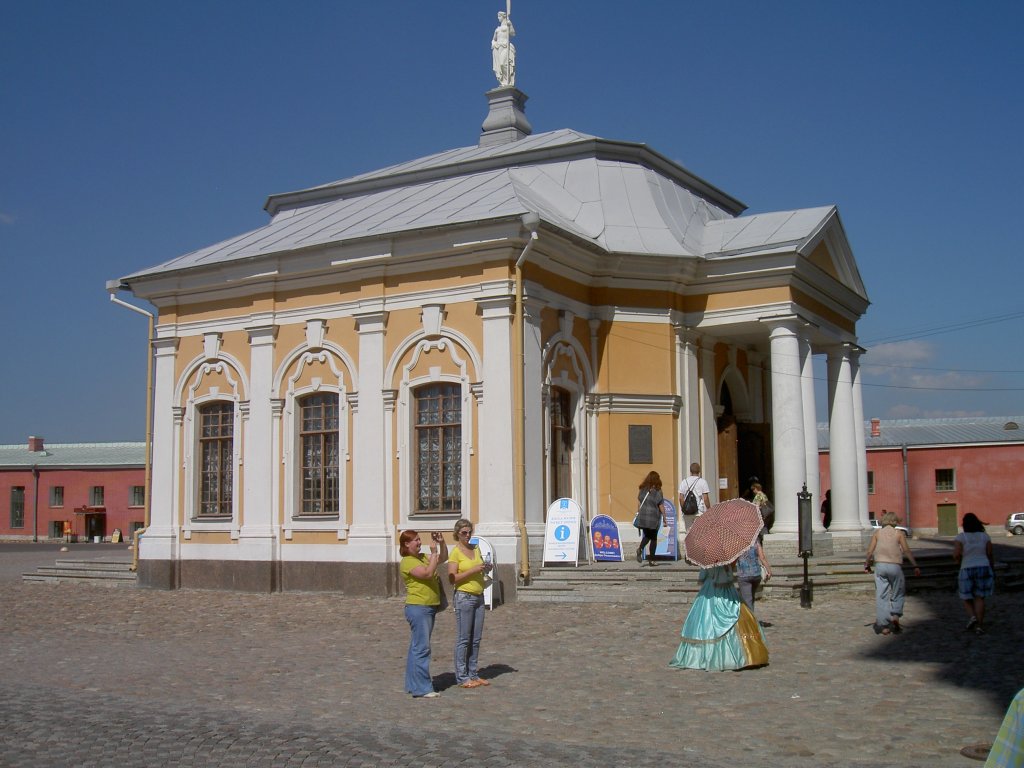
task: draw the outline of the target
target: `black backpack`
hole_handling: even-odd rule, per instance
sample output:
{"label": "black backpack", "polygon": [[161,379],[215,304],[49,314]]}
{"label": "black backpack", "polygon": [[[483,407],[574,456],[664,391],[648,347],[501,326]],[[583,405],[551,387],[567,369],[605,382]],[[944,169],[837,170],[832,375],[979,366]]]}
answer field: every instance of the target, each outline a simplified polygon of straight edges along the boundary
{"label": "black backpack", "polygon": [[684,497],[682,507],[682,511],[684,515],[695,515],[699,512],[699,507],[697,499],[693,491],[693,485],[687,491]]}

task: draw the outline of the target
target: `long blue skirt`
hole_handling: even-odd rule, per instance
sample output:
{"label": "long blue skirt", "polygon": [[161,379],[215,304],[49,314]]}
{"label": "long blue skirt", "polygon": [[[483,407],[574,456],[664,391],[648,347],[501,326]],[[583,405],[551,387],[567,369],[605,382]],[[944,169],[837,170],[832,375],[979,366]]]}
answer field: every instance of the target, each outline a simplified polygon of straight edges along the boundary
{"label": "long blue skirt", "polygon": [[753,615],[742,603],[730,575],[726,581],[726,572],[713,568],[708,571],[704,582],[688,614],[681,631],[682,640],[669,666],[681,668],[709,670],[733,670],[766,665],[769,659],[762,630]]}

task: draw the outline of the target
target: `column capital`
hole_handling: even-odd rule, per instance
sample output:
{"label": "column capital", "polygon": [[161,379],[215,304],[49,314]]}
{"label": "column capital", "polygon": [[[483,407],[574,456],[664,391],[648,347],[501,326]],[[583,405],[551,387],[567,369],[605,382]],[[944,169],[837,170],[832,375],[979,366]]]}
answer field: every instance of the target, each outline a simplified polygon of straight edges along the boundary
{"label": "column capital", "polygon": [[152,343],[154,353],[157,357],[172,356],[176,354],[179,344],[179,337],[172,337],[158,338],[153,338]]}
{"label": "column capital", "polygon": [[273,345],[278,331],[278,326],[274,324],[263,325],[247,327],[246,330],[249,336],[249,342],[251,346]]}
{"label": "column capital", "polygon": [[353,317],[355,321],[357,333],[362,334],[383,333],[386,329],[387,322],[389,313],[382,308],[353,313]]}
{"label": "column capital", "polygon": [[498,319],[511,317],[514,311],[515,297],[512,295],[507,294],[496,296],[490,296],[474,299],[479,308],[484,319]]}

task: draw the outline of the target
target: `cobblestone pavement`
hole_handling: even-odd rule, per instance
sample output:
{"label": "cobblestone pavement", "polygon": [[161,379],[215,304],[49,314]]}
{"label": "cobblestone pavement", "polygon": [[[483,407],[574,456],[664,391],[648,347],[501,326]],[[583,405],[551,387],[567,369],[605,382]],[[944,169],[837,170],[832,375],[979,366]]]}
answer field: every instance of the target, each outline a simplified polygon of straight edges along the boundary
{"label": "cobblestone pavement", "polygon": [[512,604],[487,613],[481,662],[491,687],[463,690],[453,686],[454,614],[441,615],[434,633],[432,669],[440,698],[414,700],[402,691],[408,633],[400,599],[361,599],[309,593],[262,595],[185,590],[176,592],[3,582],[0,590],[0,766],[369,766],[373,765],[596,766],[972,766],[959,749],[993,739],[1012,695],[1024,685],[1020,651],[1023,592],[1000,594],[990,601],[990,634],[965,634],[962,606],[951,591],[908,597],[903,635],[880,637],[872,633],[873,595],[817,594],[811,610],[780,598],[758,603],[759,616],[773,623],[766,631],[772,662],[763,670],[717,673],[669,669],[687,605]]}

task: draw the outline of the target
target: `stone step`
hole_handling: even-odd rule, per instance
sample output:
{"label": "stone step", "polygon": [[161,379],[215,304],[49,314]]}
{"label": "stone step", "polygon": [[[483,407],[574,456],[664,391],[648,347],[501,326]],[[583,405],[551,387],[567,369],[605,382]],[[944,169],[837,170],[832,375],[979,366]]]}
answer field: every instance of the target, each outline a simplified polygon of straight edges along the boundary
{"label": "stone step", "polygon": [[23,574],[22,581],[36,583],[87,583],[108,586],[135,586],[137,582],[137,575],[131,568],[131,562],[126,560],[100,560],[58,559],[53,566],[39,566],[35,572]]}
{"label": "stone step", "polygon": [[[589,602],[600,603],[691,602],[699,589],[698,568],[681,561],[660,561],[656,568],[625,561],[609,563],[584,563],[577,566],[548,565],[534,572],[530,585],[518,588],[517,599],[529,602]],[[808,560],[808,578],[816,594],[838,591],[873,593],[875,588],[874,576],[863,571],[863,555],[835,555]],[[773,559],[773,578],[761,586],[764,599],[799,599],[803,583],[803,560],[791,557]],[[936,590],[947,591],[954,589],[958,567],[949,556],[918,557],[922,572],[921,577],[910,577],[908,568],[908,591],[915,592]],[[1010,587],[1024,579],[1024,569],[1015,571],[1004,563],[996,563],[1002,585]]]}

